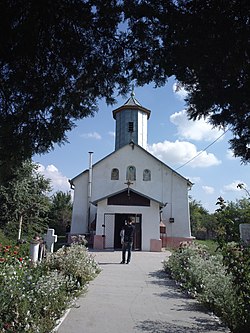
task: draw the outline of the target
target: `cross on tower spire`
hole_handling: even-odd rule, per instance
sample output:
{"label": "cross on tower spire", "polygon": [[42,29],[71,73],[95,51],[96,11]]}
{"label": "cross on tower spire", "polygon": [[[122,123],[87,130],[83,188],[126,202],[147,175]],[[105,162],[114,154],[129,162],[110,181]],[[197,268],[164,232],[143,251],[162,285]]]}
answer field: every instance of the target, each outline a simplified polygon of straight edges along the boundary
{"label": "cross on tower spire", "polygon": [[134,97],[135,95],[134,88],[134,84],[132,84],[132,86],[131,97]]}

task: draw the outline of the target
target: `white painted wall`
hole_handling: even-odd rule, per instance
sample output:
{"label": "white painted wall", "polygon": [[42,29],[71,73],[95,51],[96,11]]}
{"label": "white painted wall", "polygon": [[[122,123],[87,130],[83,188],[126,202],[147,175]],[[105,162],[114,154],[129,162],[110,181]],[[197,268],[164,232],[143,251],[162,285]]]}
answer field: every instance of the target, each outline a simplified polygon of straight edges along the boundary
{"label": "white painted wall", "polygon": [[[92,197],[91,201],[98,201],[97,219],[98,221],[96,234],[102,234],[102,230],[97,229],[103,224],[104,213],[133,213],[146,215],[142,222],[142,246],[144,250],[148,250],[150,239],[159,239],[159,210],[157,201],[167,203],[162,214],[164,222],[166,223],[168,235],[174,237],[190,237],[189,209],[188,198],[187,180],[176,173],[170,168],[136,145],[132,148],[130,145],[126,145],[93,165]],[[99,200],[114,194],[127,188],[126,181],[126,168],[130,165],[136,166],[136,179],[130,187],[143,195],[154,199],[152,207],[124,206],[110,206],[106,205],[106,200]],[[72,225],[71,233],[87,233],[87,228],[88,170],[73,179],[75,186]],[[143,181],[143,169],[151,169],[151,181]],[[118,167],[120,176],[119,180],[111,180],[111,170]],[[170,217],[174,217],[175,221],[173,224],[168,223]]]}
{"label": "white painted wall", "polygon": [[[108,213],[127,214],[142,214],[142,222],[141,226],[142,230],[141,239],[142,243],[141,245],[143,251],[150,251],[150,239],[160,239],[160,230],[159,223],[160,225],[159,210],[159,204],[151,200],[151,206],[149,207],[135,206],[131,206],[107,205],[107,200],[105,199],[98,203],[97,216],[97,222],[96,235],[103,235],[103,229],[102,225],[104,224],[104,215]],[[107,239],[106,241],[106,247],[107,245]],[[108,240],[108,244],[111,242]]]}
{"label": "white painted wall", "polygon": [[147,117],[148,117],[146,113],[141,111],[138,111],[138,145],[142,146],[145,150],[147,147]]}
{"label": "white painted wall", "polygon": [[88,208],[88,174],[86,173],[77,177],[74,181],[75,188],[74,189],[74,193],[73,210],[72,214],[71,233],[74,234],[84,234],[88,232],[87,210]]}
{"label": "white painted wall", "polygon": [[159,204],[151,200],[150,205],[151,203],[151,207],[148,207],[147,211],[145,211],[142,217],[142,250],[145,251],[150,251],[150,239],[160,239],[160,221],[159,208]]}

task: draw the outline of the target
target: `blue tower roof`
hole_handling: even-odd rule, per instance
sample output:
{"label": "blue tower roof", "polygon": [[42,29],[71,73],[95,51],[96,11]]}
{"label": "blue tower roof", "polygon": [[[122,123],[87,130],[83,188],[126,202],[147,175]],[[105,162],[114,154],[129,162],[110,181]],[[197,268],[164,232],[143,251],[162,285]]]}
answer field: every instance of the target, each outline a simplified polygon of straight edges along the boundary
{"label": "blue tower roof", "polygon": [[134,96],[135,96],[134,92],[132,90],[131,96],[122,106],[114,110],[113,111],[113,118],[116,119],[116,114],[121,111],[128,109],[137,109],[141,111],[146,113],[147,115],[147,119],[149,119],[151,111],[148,109],[142,106]]}

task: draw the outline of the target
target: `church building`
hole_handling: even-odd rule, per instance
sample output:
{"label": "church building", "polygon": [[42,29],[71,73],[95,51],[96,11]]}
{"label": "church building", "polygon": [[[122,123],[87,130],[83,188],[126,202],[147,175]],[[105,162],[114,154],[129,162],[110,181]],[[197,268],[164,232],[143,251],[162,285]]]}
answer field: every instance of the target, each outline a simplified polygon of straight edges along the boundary
{"label": "church building", "polygon": [[165,246],[174,247],[178,246],[180,242],[192,240],[190,228],[188,193],[192,185],[190,181],[172,169],[147,151],[147,124],[151,111],[140,104],[132,92],[131,97],[120,107],[113,111],[113,117],[116,122],[115,145],[115,150],[110,154],[92,165],[92,152],[89,153],[89,168],[69,181],[74,192],[74,197],[72,219],[70,235],[86,235],[94,249],[121,249],[120,231],[127,219],[131,217],[135,226],[134,242],[133,246],[134,250],[151,251],[161,251],[163,238]]}

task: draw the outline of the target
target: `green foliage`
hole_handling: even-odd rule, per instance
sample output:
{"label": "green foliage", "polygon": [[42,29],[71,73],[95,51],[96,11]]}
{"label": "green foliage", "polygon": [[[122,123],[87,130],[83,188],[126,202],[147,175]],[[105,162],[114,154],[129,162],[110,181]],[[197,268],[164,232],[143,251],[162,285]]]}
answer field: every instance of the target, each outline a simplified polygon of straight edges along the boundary
{"label": "green foliage", "polygon": [[114,102],[113,94],[116,88],[123,92],[127,89],[129,83],[124,72],[125,48],[117,29],[122,20],[120,5],[115,1],[76,1],[60,0],[35,2],[28,0],[24,3],[4,0],[0,4],[0,30],[6,32],[1,35],[0,68],[1,87],[0,102],[0,171],[1,177],[7,177],[12,167],[29,158],[36,153],[44,153],[53,148],[54,144],[61,144],[67,141],[66,133],[75,127],[74,121],[94,114],[97,109],[97,99],[105,98],[108,103]]}
{"label": "green foliage", "polygon": [[216,240],[196,240],[198,239],[194,240],[194,245],[195,243],[198,247],[200,245],[205,247],[206,249],[209,253],[209,254],[214,255],[217,253],[218,254],[219,249],[218,242],[217,244]]}
{"label": "green foliage", "polygon": [[50,204],[47,194],[50,189],[50,181],[37,172],[38,166],[28,161],[26,161],[21,167],[17,169],[13,175],[13,179],[5,185],[0,185],[0,199],[1,203],[0,220],[0,226],[8,237],[17,239],[20,222],[22,218],[22,232],[25,237],[32,237],[37,233],[43,233],[47,226],[47,216]]}
{"label": "green foliage", "polygon": [[0,228],[0,243],[1,245],[5,245],[12,244],[12,241],[14,240],[11,240],[8,238],[6,236]]}
{"label": "green foliage", "polygon": [[[236,243],[229,243],[224,245],[222,249],[224,264],[227,270],[227,273],[231,275],[233,283],[233,287],[237,296],[237,311],[234,315],[232,322],[233,331],[244,333],[249,329],[250,325],[250,247],[243,247]],[[237,316],[241,319],[236,321]]]}
{"label": "green foliage", "polygon": [[68,292],[73,290],[74,281],[70,281],[61,274],[55,271],[44,273],[41,272],[41,268],[21,268],[7,265],[0,271],[0,286],[4,289],[1,293],[1,315],[2,323],[1,332],[50,332],[54,326],[57,319],[65,308],[65,304],[69,304],[70,296]]}
{"label": "green foliage", "polygon": [[228,326],[233,333],[243,333],[248,332],[250,321],[250,313],[249,309],[250,303],[250,294],[249,253],[249,249],[243,249],[230,245],[224,249],[223,255],[210,255],[205,247],[193,245],[185,245],[181,247],[172,254],[169,259],[164,262],[164,267],[171,277],[177,281],[179,285],[207,306]]}
{"label": "green foliage", "polygon": [[66,226],[70,223],[71,219],[72,211],[72,200],[71,196],[69,192],[65,193],[61,191],[58,191],[52,196],[51,201],[51,205],[49,215],[49,227],[55,229],[57,235],[64,235],[65,237],[66,230]]}
{"label": "green foliage", "polygon": [[249,198],[243,198],[234,202],[227,202],[221,197],[219,197],[217,202],[218,208],[214,214],[209,214],[208,211],[203,208],[201,203],[191,199],[189,204],[190,210],[190,218],[192,235],[199,239],[216,239],[221,242],[239,241],[239,225],[242,223],[249,223],[250,219],[250,202]]}
{"label": "green foliage", "polygon": [[196,237],[198,239],[206,239],[215,238],[216,232],[216,228],[217,226],[215,217],[211,214],[205,209],[203,207],[201,203],[196,201],[197,200],[190,200],[189,204],[190,212],[190,219],[192,235]]}
{"label": "green foliage", "polygon": [[112,103],[116,93],[121,94],[127,93],[129,85],[133,79],[140,86],[154,81],[157,86],[165,84],[170,76],[175,76],[179,87],[183,86],[188,92],[186,99],[188,115],[192,119],[207,117],[215,126],[230,127],[234,137],[229,141],[236,156],[241,156],[243,163],[250,160],[249,140],[250,134],[249,118],[250,114],[249,75],[249,58],[248,41],[250,32],[249,19],[250,3],[246,0],[233,0],[229,2],[213,0],[166,0],[144,1],[134,0],[112,1],[76,1],[60,0],[35,2],[30,0],[23,2],[2,0],[0,4],[0,29],[5,32],[0,37],[1,48],[0,53],[0,183],[9,179],[13,169],[35,153],[46,153],[56,145],[67,142],[67,132],[73,129],[77,120],[94,115],[99,99],[105,98],[108,103]]}
{"label": "green foliage", "polygon": [[129,63],[133,78],[136,78],[140,85],[153,81],[159,84],[165,84],[167,77],[174,75],[179,82],[178,86],[186,89],[188,93],[186,100],[188,116],[192,119],[197,119],[205,117],[213,124],[224,128],[229,127],[233,134],[230,143],[235,155],[241,157],[243,162],[250,162],[250,151],[249,147],[250,139],[250,96],[248,92],[249,88],[249,47],[248,43],[250,32],[249,20],[250,4],[248,0],[233,0],[229,1],[205,0],[163,0],[147,1],[127,0],[125,13],[129,28],[127,46],[129,50]]}
{"label": "green foliage", "polygon": [[87,251],[85,245],[73,244],[69,247],[64,247],[60,248],[57,252],[47,258],[46,265],[49,269],[53,269],[61,271],[66,276],[70,277],[76,281],[82,286],[91,280],[96,274],[100,272],[100,271],[96,263]]}
{"label": "green foliage", "polygon": [[[90,256],[85,247],[78,245],[70,247],[65,252],[49,256],[48,260],[36,266],[31,266],[28,257],[23,257],[21,261],[18,253],[15,255],[9,246],[7,253],[3,250],[0,254],[1,258],[7,260],[0,260],[0,310],[1,314],[0,329],[1,333],[15,332],[20,333],[26,332],[31,333],[37,332],[42,333],[48,333],[52,331],[58,320],[62,315],[66,308],[70,307],[76,296],[85,291],[87,282],[94,278],[100,271],[98,266],[93,257]],[[66,264],[59,265],[60,258],[65,260]],[[79,284],[78,278],[82,278]],[[73,267],[76,262],[77,268]]]}
{"label": "green foliage", "polygon": [[215,214],[217,220],[218,226],[217,236],[218,240],[222,245],[225,242],[229,242],[234,241],[238,242],[240,238],[239,229],[239,225],[243,223],[249,223],[250,219],[250,199],[246,198],[240,200],[236,200],[236,202],[230,202],[226,203],[222,197],[219,197],[217,203],[219,206]]}
{"label": "green foliage", "polygon": [[2,263],[10,265],[13,263],[16,264],[21,263],[22,265],[23,261],[23,258],[26,258],[29,253],[29,244],[11,245],[5,245],[1,243],[0,244],[0,263]]}

